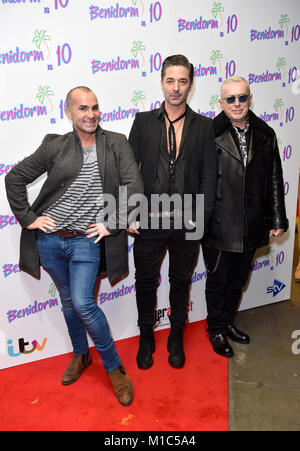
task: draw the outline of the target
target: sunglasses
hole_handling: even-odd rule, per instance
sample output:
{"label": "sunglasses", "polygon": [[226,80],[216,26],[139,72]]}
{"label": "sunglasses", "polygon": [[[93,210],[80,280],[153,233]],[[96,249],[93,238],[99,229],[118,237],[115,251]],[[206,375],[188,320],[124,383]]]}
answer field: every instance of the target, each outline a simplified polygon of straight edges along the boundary
{"label": "sunglasses", "polygon": [[230,96],[226,98],[224,98],[228,104],[233,104],[235,101],[237,97],[240,103],[245,103],[248,99],[249,95],[245,94],[241,95],[235,96]]}

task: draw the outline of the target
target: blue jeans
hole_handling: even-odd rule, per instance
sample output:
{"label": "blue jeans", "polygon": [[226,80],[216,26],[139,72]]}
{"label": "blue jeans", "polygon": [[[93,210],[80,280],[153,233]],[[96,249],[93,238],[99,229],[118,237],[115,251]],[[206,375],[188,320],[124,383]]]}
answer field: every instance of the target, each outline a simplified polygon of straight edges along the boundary
{"label": "blue jeans", "polygon": [[65,319],[75,355],[82,355],[89,351],[86,330],[93,341],[107,372],[115,371],[121,363],[113,341],[105,315],[95,301],[94,294],[100,263],[100,243],[94,244],[94,238],[89,239],[85,236],[66,238],[59,237],[54,233],[46,233],[39,231],[37,245],[40,262],[43,268],[47,271],[54,282],[60,294]]}

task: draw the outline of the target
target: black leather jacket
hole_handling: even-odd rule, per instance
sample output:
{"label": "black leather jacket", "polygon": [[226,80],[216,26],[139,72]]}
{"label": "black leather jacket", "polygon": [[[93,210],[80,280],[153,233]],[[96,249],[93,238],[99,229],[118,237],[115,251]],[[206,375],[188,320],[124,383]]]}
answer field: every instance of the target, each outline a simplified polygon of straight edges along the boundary
{"label": "black leather jacket", "polygon": [[242,252],[246,249],[251,250],[267,245],[269,240],[269,229],[288,229],[288,222],[285,209],[283,180],[281,163],[275,131],[251,111],[249,111],[250,134],[250,143],[247,166],[244,168],[240,153],[230,133],[231,123],[223,111],[213,121],[216,139],[217,153],[217,182],[215,208],[208,232],[204,240],[206,246],[226,251],[237,252]]}

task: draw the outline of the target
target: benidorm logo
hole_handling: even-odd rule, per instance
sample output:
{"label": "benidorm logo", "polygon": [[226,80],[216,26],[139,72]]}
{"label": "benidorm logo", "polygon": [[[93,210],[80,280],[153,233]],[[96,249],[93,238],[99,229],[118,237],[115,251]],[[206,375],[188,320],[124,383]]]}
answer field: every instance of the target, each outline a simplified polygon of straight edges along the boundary
{"label": "benidorm logo", "polygon": [[57,298],[53,298],[55,299],[49,299],[43,302],[38,302],[36,299],[32,306],[32,304],[22,309],[13,309],[8,311],[6,315],[7,315],[8,322],[10,323],[18,319],[22,319],[52,308],[57,307],[59,306]]}
{"label": "benidorm logo", "polygon": [[98,7],[93,5],[89,7],[90,17],[91,22],[96,19],[107,19],[134,18],[139,17],[139,9],[133,6],[125,7],[120,6],[118,2],[114,5],[109,7],[103,8]]}
{"label": "benidorm logo", "polygon": [[287,14],[281,14],[280,18],[278,22],[280,29],[274,29],[270,26],[264,30],[260,30],[252,29],[250,31],[250,41],[252,42],[256,40],[282,39],[286,38],[288,34],[288,28],[287,24],[291,21],[290,20]]}
{"label": "benidorm logo", "polygon": [[283,282],[277,281],[279,280],[274,279],[274,282],[272,286],[267,287],[267,294],[273,294],[273,297],[277,296],[286,286]]}
{"label": "benidorm logo", "polygon": [[44,56],[42,51],[32,50],[27,50],[21,49],[17,46],[15,50],[10,50],[4,53],[0,53],[0,64],[10,64],[30,62],[35,62],[44,61]]}
{"label": "benidorm logo", "polygon": [[0,123],[6,121],[23,119],[36,117],[43,116],[47,116],[47,110],[45,106],[33,105],[35,106],[27,106],[22,103],[21,102],[19,106],[13,106],[8,108],[10,109],[0,110]]}
{"label": "benidorm logo", "polygon": [[[284,80],[286,76],[286,67],[287,63],[285,58],[283,57],[278,57],[275,66],[278,71],[276,72],[271,70],[267,70],[261,74],[249,73],[248,78],[249,84],[258,83],[263,83],[275,81],[284,81]],[[293,74],[293,72],[290,68],[289,75],[289,83],[292,78]]]}
{"label": "benidorm logo", "polygon": [[178,20],[178,32],[187,31],[196,31],[212,29],[219,29],[218,20],[215,20],[211,19],[205,20],[201,15],[200,17],[193,20],[192,21],[180,18]]}
{"label": "benidorm logo", "polygon": [[281,72],[272,72],[268,70],[267,71],[261,74],[249,73],[248,77],[249,85],[253,84],[254,83],[262,83],[281,80]]}
{"label": "benidorm logo", "polygon": [[123,71],[129,70],[132,69],[139,69],[139,60],[130,58],[126,59],[124,59],[119,56],[115,57],[117,58],[107,61],[97,60],[93,59],[91,62],[92,72],[94,74],[100,71],[102,72]]}
{"label": "benidorm logo", "polygon": [[266,122],[282,120],[283,118],[283,112],[284,102],[282,98],[276,98],[274,103],[273,107],[276,112],[277,113],[272,112],[270,113],[265,111],[264,113],[259,114],[259,116],[262,120]]}
{"label": "benidorm logo", "polygon": [[18,46],[14,49],[9,50],[0,54],[0,64],[4,65],[11,64],[15,64],[37,62],[44,62],[45,58],[43,50],[41,48],[41,44],[47,52],[46,58],[50,58],[50,49],[46,41],[51,40],[51,37],[47,34],[46,30],[35,30],[33,37],[32,42],[37,49],[29,50],[22,48]]}
{"label": "benidorm logo", "polygon": [[205,19],[201,16],[193,20],[188,20],[180,18],[178,20],[178,32],[185,31],[195,31],[213,29],[219,29],[219,20],[213,20],[219,17],[220,21],[221,28],[223,24],[223,15],[224,9],[221,2],[214,2],[212,8],[211,13],[214,19]]}
{"label": "benidorm logo", "polygon": [[107,302],[105,301],[109,301],[120,298],[129,294],[132,292],[133,294],[135,291],[135,284],[129,285],[131,286],[125,286],[123,283],[122,286],[115,290],[111,292],[101,292],[98,297],[100,304]]}
{"label": "benidorm logo", "polygon": [[119,56],[107,61],[95,59],[94,58],[91,62],[92,73],[94,74],[98,72],[127,71],[133,69],[139,69],[140,67],[145,65],[145,58],[143,53],[146,49],[146,47],[142,41],[138,40],[139,41],[133,41],[131,47],[130,51],[134,58],[123,58]]}

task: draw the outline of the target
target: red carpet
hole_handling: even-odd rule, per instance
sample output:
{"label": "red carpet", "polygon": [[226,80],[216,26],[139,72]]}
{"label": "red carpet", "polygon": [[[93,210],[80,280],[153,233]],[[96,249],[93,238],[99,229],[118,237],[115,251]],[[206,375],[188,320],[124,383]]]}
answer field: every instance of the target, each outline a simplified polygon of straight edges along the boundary
{"label": "red carpet", "polygon": [[201,321],[187,325],[184,336],[186,363],[183,369],[173,369],[168,363],[166,346],[169,329],[156,332],[156,351],[154,355],[154,364],[151,369],[144,371],[137,368],[135,360],[138,343],[138,337],[115,342],[122,361],[134,384],[135,394],[133,404],[126,408],[119,405],[112,391],[111,385],[94,347],[91,351],[93,363],[73,385],[65,387],[60,383],[63,372],[70,360],[71,354],[56,357],[7,369],[0,371],[0,397],[1,401],[0,418],[0,430],[19,431],[193,431],[228,430],[228,382],[227,375],[228,363],[226,359],[217,355],[212,351],[206,331],[206,321]]}

